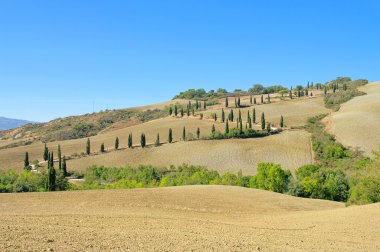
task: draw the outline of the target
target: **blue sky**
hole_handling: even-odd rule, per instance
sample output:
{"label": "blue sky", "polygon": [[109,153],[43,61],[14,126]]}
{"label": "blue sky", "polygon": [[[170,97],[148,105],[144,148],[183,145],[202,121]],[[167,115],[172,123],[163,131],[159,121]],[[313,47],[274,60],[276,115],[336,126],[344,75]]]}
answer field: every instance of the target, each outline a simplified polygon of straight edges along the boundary
{"label": "blue sky", "polygon": [[0,0],[0,116],[40,121],[45,121],[58,117],[92,112],[94,103],[95,110],[120,108],[152,103],[171,99],[177,92],[192,88],[216,89],[222,87],[231,90],[238,88],[247,89],[255,83],[291,85],[304,84],[308,81],[323,82],[341,75],[380,81],[380,19],[378,14],[380,1],[305,1],[301,0],[277,1],[206,1],[167,1],[98,1],[90,0],[54,1]]}

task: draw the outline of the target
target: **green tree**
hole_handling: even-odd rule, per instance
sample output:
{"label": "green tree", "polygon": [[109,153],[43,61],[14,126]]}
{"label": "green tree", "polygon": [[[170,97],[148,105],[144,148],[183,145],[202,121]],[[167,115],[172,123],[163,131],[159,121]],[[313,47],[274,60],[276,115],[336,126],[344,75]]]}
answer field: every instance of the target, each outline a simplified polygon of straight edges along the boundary
{"label": "green tree", "polygon": [[268,121],[267,126],[267,128],[266,129],[269,134],[271,131],[271,125]]}
{"label": "green tree", "polygon": [[187,128],[183,127],[182,138],[183,141],[186,141],[186,129]]}
{"label": "green tree", "polygon": [[169,115],[171,116],[173,112],[173,110],[171,106],[169,108]]}
{"label": "green tree", "polygon": [[215,113],[213,115],[215,123],[217,120],[217,114]]}
{"label": "green tree", "polygon": [[256,123],[256,112],[254,107],[252,115],[252,119],[253,123]]}
{"label": "green tree", "polygon": [[194,118],[195,114],[195,110],[193,105],[192,110],[192,115]]}
{"label": "green tree", "polygon": [[116,137],[115,142],[115,150],[118,150],[119,148],[119,139],[120,138]]}
{"label": "green tree", "polygon": [[144,133],[141,134],[140,143],[142,148],[145,148],[146,146],[146,137]]}
{"label": "green tree", "polygon": [[250,95],[250,104],[254,103],[253,102],[253,97],[254,96]]}
{"label": "green tree", "polygon": [[283,128],[284,126],[284,119],[282,115],[281,114],[280,121],[280,127]]}
{"label": "green tree", "polygon": [[199,108],[199,104],[197,99],[196,101],[196,104],[195,105],[197,111]]}
{"label": "green tree", "polygon": [[197,139],[201,138],[200,137],[200,128],[198,127],[196,131]]}
{"label": "green tree", "polygon": [[65,156],[63,156],[62,167],[62,171],[65,177],[66,176],[68,175],[67,171],[67,167],[66,160]]}
{"label": "green tree", "polygon": [[128,148],[132,148],[133,146],[133,137],[131,132],[128,137]]}
{"label": "green tree", "polygon": [[48,158],[49,152],[46,142],[45,144],[44,148],[44,152],[43,157],[44,161],[47,161],[49,157]]}
{"label": "green tree", "polygon": [[237,106],[240,108],[241,107],[241,103],[240,96],[238,96]]}
{"label": "green tree", "polygon": [[248,128],[251,129],[252,129],[252,121],[250,116],[250,112],[248,110],[247,120],[248,124]]}
{"label": "green tree", "polygon": [[243,132],[242,120],[240,120],[239,123],[239,131],[240,135],[244,133]]}
{"label": "green tree", "polygon": [[226,97],[225,100],[225,106],[227,109],[229,105],[228,102],[228,97]]}
{"label": "green tree", "polygon": [[61,147],[59,143],[58,146],[58,168],[60,172],[62,169],[62,160],[61,151]]}
{"label": "green tree", "polygon": [[231,110],[229,115],[229,119],[232,123],[234,120],[234,113],[232,109]]}
{"label": "green tree", "polygon": [[207,104],[205,100],[204,102],[204,108],[206,111],[207,108]]}
{"label": "green tree", "polygon": [[168,142],[171,143],[172,143],[173,139],[172,133],[172,129],[170,127],[168,134]]}
{"label": "green tree", "polygon": [[187,115],[189,118],[190,114],[190,108],[191,107],[187,106]]}
{"label": "green tree", "polygon": [[178,109],[176,104],[174,108],[174,113],[177,118],[178,113]]}
{"label": "green tree", "polygon": [[100,152],[103,153],[105,152],[105,147],[103,142],[100,147]]}
{"label": "green tree", "polygon": [[261,126],[262,130],[264,130],[266,125],[265,122],[265,117],[264,112],[262,112],[261,117]]}
{"label": "green tree", "polygon": [[160,137],[158,132],[157,137],[155,142],[155,146],[157,147],[160,146]]}
{"label": "green tree", "polygon": [[327,92],[327,87],[325,85],[324,89],[324,93],[326,96]]}
{"label": "green tree", "polygon": [[212,126],[212,130],[211,131],[213,135],[214,135],[216,131],[214,123]]}
{"label": "green tree", "polygon": [[242,121],[242,116],[241,111],[239,108],[238,115],[238,120],[241,121]]}
{"label": "green tree", "polygon": [[261,96],[261,101],[262,105],[264,103],[264,99],[262,94]]}
{"label": "green tree", "polygon": [[185,116],[184,115],[184,110],[182,106],[181,111],[181,117]]}
{"label": "green tree", "polygon": [[91,151],[90,139],[88,137],[86,145],[86,154],[89,155],[90,155]]}
{"label": "green tree", "polygon": [[56,186],[56,172],[54,168],[55,167],[51,165],[53,159],[53,155],[51,155],[49,159],[48,166],[48,171],[47,175],[46,186],[45,187],[46,191],[54,191]]}
{"label": "green tree", "polygon": [[270,100],[270,95],[269,92],[267,96],[269,97],[267,97],[268,101],[268,103],[272,102]]}
{"label": "green tree", "polygon": [[223,108],[222,107],[221,117],[223,124],[225,121],[225,113]]}
{"label": "green tree", "polygon": [[256,98],[253,99],[255,105],[257,103],[256,100]]}
{"label": "green tree", "polygon": [[289,94],[290,99],[293,99],[292,93],[292,89],[291,91],[290,89]]}
{"label": "green tree", "polygon": [[229,134],[229,124],[227,119],[225,127],[225,133],[226,135]]}
{"label": "green tree", "polygon": [[29,161],[29,156],[28,152],[25,153],[24,164],[24,169],[28,169],[30,164]]}

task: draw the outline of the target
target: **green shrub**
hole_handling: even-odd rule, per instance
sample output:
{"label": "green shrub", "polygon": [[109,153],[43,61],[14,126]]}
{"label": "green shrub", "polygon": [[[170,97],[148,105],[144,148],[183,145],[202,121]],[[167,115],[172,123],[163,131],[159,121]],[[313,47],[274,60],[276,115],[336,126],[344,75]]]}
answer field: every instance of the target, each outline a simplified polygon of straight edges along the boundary
{"label": "green shrub", "polygon": [[291,176],[290,171],[282,169],[280,165],[276,165],[272,163],[259,163],[257,170],[257,175],[250,178],[249,184],[251,188],[255,188],[273,191],[282,193],[287,191]]}
{"label": "green shrub", "polygon": [[349,204],[366,204],[380,202],[380,178],[376,177],[365,177],[360,180],[356,185],[352,187],[350,193]]}

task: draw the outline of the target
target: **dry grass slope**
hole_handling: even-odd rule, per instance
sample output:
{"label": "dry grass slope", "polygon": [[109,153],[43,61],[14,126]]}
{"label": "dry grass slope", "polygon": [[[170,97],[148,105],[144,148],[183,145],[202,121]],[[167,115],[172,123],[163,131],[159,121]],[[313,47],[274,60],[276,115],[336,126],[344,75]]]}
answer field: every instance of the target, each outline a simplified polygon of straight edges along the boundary
{"label": "dry grass slope", "polygon": [[380,99],[380,82],[373,82],[359,88],[363,92],[367,93],[367,95],[356,97],[353,99],[342,105],[339,111],[332,113],[332,115],[325,120],[328,129],[332,134],[336,135],[338,141],[347,146],[358,148],[363,151],[367,155],[371,156],[372,152],[380,147]]}
{"label": "dry grass slope", "polygon": [[189,186],[183,187],[125,190],[83,191],[17,194],[0,194],[0,250],[30,250],[81,251],[85,250],[104,251],[120,250],[125,251],[200,251],[250,251],[254,250],[269,251],[378,251],[380,247],[380,238],[378,234],[380,223],[380,205],[376,204],[359,207],[346,208],[341,203],[300,198],[247,188],[216,186]]}

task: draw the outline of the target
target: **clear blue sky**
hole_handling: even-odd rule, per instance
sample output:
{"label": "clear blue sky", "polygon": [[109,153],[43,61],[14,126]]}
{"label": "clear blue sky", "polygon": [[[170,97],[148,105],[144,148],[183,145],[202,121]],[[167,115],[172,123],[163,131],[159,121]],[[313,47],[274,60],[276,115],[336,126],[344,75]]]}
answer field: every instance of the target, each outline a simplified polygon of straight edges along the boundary
{"label": "clear blue sky", "polygon": [[94,102],[95,110],[120,108],[168,100],[180,91],[190,88],[214,89],[221,87],[231,90],[238,88],[247,89],[255,83],[292,85],[304,84],[308,81],[323,82],[342,75],[379,81],[380,61],[380,1],[285,0],[271,1],[210,1],[204,0],[110,1],[78,0],[56,1],[0,0],[0,116],[42,121],[64,116],[92,112]]}

